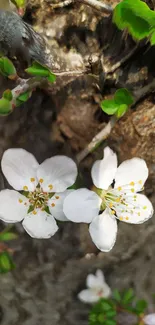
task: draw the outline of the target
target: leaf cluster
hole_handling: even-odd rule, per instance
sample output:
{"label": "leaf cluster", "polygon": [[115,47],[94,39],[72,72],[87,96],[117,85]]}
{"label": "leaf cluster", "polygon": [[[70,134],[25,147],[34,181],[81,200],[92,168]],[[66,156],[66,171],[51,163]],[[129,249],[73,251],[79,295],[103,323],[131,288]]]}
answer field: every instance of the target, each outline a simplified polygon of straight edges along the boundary
{"label": "leaf cluster", "polygon": [[101,298],[93,307],[90,313],[89,318],[89,325],[116,325],[117,321],[116,317],[118,313],[123,312],[134,314],[136,317],[137,315],[137,321],[141,320],[141,316],[145,311],[147,307],[147,302],[144,300],[137,300],[132,289],[131,288],[120,293],[117,289],[113,291],[113,294],[111,299],[109,299]]}
{"label": "leaf cluster", "polygon": [[121,88],[115,92],[114,97],[111,99],[103,100],[101,103],[101,107],[104,112],[109,115],[114,115],[118,118],[122,117],[126,112],[130,106],[131,105],[132,105],[134,101],[133,97],[129,91],[125,88]]}

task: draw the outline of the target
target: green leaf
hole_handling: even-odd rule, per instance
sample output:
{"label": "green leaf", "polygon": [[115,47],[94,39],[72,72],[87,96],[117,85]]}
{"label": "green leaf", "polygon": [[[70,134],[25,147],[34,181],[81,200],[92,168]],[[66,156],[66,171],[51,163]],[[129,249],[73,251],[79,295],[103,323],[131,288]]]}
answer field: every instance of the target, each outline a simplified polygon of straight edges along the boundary
{"label": "green leaf", "polygon": [[[101,298],[93,307],[90,313],[89,318],[89,324],[92,325],[105,325],[107,320],[111,320],[114,321],[113,318],[116,314],[115,305],[111,299],[107,299]],[[115,324],[114,322],[113,324]]]}
{"label": "green leaf", "polygon": [[6,57],[1,57],[0,60],[0,71],[3,75],[12,78],[10,79],[15,79],[13,78],[17,75],[16,70],[12,62]]}
{"label": "green leaf", "polygon": [[117,118],[119,118],[123,116],[127,111],[128,110],[128,106],[125,104],[121,104],[123,105],[120,105],[116,113]]}
{"label": "green leaf", "polygon": [[111,318],[115,317],[117,313],[116,314],[116,310],[112,309],[106,312],[106,316],[108,319]]}
{"label": "green leaf", "polygon": [[26,4],[25,0],[11,0],[12,3],[16,5],[17,8],[24,8]]}
{"label": "green leaf", "polygon": [[40,64],[41,63],[34,61],[36,62],[33,62],[32,66],[27,68],[25,71],[30,74],[34,76],[42,77],[46,77],[49,82],[52,83],[56,80],[56,76],[51,72],[49,68],[45,66]]}
{"label": "green leaf", "polygon": [[[117,325],[116,320],[113,320],[107,319],[104,323],[104,325],[116,325],[116,323]],[[97,325],[97,324],[96,323],[96,325]]]}
{"label": "green leaf", "polygon": [[2,252],[1,254],[0,252],[0,273],[6,273],[10,271],[15,268],[15,264],[14,264],[11,256],[6,252]]}
{"label": "green leaf", "polygon": [[9,100],[5,98],[1,98],[0,101],[0,115],[6,115],[10,113],[11,113],[12,109],[12,105],[10,101]]}
{"label": "green leaf", "polygon": [[113,294],[113,296],[116,302],[120,303],[122,299],[120,292],[116,289],[114,289]]}
{"label": "green leaf", "polygon": [[54,83],[56,79],[56,76],[52,73],[50,72],[49,76],[47,77],[49,78],[47,78],[50,83]]}
{"label": "green leaf", "polygon": [[8,99],[6,100],[11,101],[13,97],[12,95],[12,91],[9,89],[8,89],[4,91],[3,94],[3,98]]}
{"label": "green leaf", "polygon": [[112,115],[116,113],[118,109],[118,105],[116,103],[114,99],[109,99],[111,100],[103,100],[101,103],[101,107],[104,112],[109,115]]}
{"label": "green leaf", "polygon": [[132,95],[131,94],[127,89],[123,88],[121,88],[115,92],[114,97],[113,99],[105,100],[104,99],[101,103],[101,107],[103,111],[109,115],[111,115],[115,114],[117,118],[119,118],[123,116],[127,110],[130,105],[133,104],[134,100]]}
{"label": "green leaf", "polygon": [[103,301],[102,305],[103,311],[108,312],[106,311],[110,311],[112,307],[110,302],[108,301]]}
{"label": "green leaf", "polygon": [[125,305],[128,304],[132,302],[134,298],[134,294],[133,289],[129,288],[131,289],[129,289],[126,291],[124,293],[122,297],[122,299],[121,304],[122,302],[124,306]]}
{"label": "green leaf", "polygon": [[120,105],[125,104],[128,106],[132,104],[133,104],[134,100],[133,97],[129,91],[125,88],[122,88],[120,89],[115,92],[114,99],[116,103]]}
{"label": "green leaf", "polygon": [[138,300],[135,307],[136,312],[138,315],[142,313],[144,313],[145,309],[147,308],[148,304],[145,300]]}
{"label": "green leaf", "polygon": [[24,103],[25,102],[31,97],[32,93],[32,91],[28,91],[20,95],[19,94],[19,98],[18,96],[16,100],[16,105],[17,107]]}
{"label": "green leaf", "polygon": [[140,0],[123,0],[115,7],[113,15],[113,21],[117,26],[118,28],[122,30],[127,29],[134,39],[138,41],[150,36],[152,32],[155,28],[155,12],[148,7],[146,3]]}
{"label": "green leaf", "polygon": [[8,232],[4,233],[6,232],[0,234],[0,240],[2,241],[6,241],[13,240],[18,238],[18,235],[14,233],[10,232]]}

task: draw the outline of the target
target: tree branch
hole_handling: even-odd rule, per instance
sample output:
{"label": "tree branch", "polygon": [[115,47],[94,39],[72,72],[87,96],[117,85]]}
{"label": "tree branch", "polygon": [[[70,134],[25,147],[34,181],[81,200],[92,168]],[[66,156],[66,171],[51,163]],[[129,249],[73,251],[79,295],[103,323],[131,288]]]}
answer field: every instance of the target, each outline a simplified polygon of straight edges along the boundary
{"label": "tree branch", "polygon": [[112,116],[110,120],[104,128],[96,135],[95,136],[92,140],[87,146],[86,148],[81,151],[81,152],[77,154],[76,159],[79,164],[87,155],[95,150],[100,144],[102,142],[108,137],[117,120],[118,119],[114,116]]}
{"label": "tree branch", "polygon": [[51,5],[52,9],[58,8],[62,8],[69,5],[73,3],[83,3],[87,5],[92,7],[92,8],[104,13],[108,13],[106,14],[112,13],[113,10],[112,7],[97,0],[65,0],[63,1],[62,1],[56,4],[53,4]]}

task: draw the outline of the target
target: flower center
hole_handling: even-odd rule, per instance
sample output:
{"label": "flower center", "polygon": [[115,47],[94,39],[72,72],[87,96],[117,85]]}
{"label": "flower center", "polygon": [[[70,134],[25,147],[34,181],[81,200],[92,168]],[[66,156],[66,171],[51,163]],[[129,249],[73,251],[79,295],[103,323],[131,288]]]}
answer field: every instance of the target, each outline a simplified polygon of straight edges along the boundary
{"label": "flower center", "polygon": [[53,196],[54,193],[50,193],[44,192],[43,191],[41,187],[36,187],[35,191],[33,192],[29,192],[27,197],[28,197],[31,208],[32,206],[34,210],[35,209],[39,208],[43,210],[47,207],[47,203],[49,199]]}
{"label": "flower center", "polygon": [[126,199],[123,194],[120,194],[119,191],[111,188],[107,189],[109,190],[101,190],[99,194],[102,200],[101,207],[102,212],[106,208],[110,208],[112,214],[115,214],[115,212],[119,205],[125,209],[127,208],[128,204],[126,203]]}

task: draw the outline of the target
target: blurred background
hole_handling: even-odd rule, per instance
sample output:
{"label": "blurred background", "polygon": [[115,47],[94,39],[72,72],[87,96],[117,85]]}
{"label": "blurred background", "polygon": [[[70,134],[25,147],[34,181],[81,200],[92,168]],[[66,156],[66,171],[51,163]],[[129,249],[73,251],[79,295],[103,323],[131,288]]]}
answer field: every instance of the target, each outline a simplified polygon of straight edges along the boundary
{"label": "blurred background", "polygon": [[[111,288],[116,288],[120,289],[132,287],[135,289],[137,296],[148,300],[150,311],[154,308],[152,296],[155,292],[155,279],[154,275],[155,259],[155,217],[141,225],[131,225],[120,222],[118,235],[116,244],[110,253],[100,253],[91,241],[88,231],[88,226],[84,224],[60,223],[59,230],[54,237],[48,240],[41,240],[33,239],[26,234],[20,224],[16,224],[13,229],[18,235],[18,239],[8,243],[12,250],[16,267],[12,272],[0,275],[0,325],[87,325],[90,307],[77,300],[77,294],[85,285],[85,280],[88,273],[95,272],[97,268],[102,269]],[[0,117],[0,158],[7,148],[14,148],[21,147],[33,153],[40,163],[45,159],[56,154],[65,154],[74,158],[107,123],[108,118],[101,110],[99,104],[103,97],[106,98],[116,90],[115,83],[103,84],[102,95],[95,79],[88,76],[82,76],[62,87],[50,88],[46,90],[37,89],[29,100],[10,115],[5,117]],[[102,49],[103,38],[109,41],[111,45],[105,55],[108,60],[119,61],[125,47],[119,44],[118,38],[113,38],[106,26],[105,22],[109,23],[109,18],[83,4],[72,4],[63,8],[52,9],[52,4],[59,1],[45,0],[28,0],[23,19],[34,26],[35,30],[45,36],[51,50],[57,55],[62,52],[68,60],[78,55],[79,60],[88,61],[89,57],[94,54],[98,55]],[[91,186],[90,170],[94,161],[101,158],[103,154],[103,149],[107,144],[118,153],[119,162],[137,156],[146,160],[150,173],[145,189],[145,193],[155,206],[155,96],[151,94],[141,101],[117,123],[110,136],[98,149],[84,160],[79,167],[82,183],[87,187]],[[130,89],[138,89],[146,85],[150,76],[150,71],[147,65],[148,59],[147,55],[153,55],[147,52],[142,64],[141,52],[117,72],[117,81]],[[6,89],[15,87],[14,82],[0,76],[0,95]],[[9,5],[6,0],[0,0],[0,7],[6,9]],[[8,187],[6,181],[1,178],[1,188]],[[105,2],[115,6],[117,1],[107,1]],[[0,229],[4,229],[4,224],[0,223]]]}

